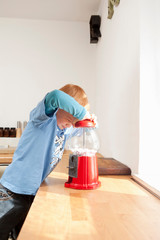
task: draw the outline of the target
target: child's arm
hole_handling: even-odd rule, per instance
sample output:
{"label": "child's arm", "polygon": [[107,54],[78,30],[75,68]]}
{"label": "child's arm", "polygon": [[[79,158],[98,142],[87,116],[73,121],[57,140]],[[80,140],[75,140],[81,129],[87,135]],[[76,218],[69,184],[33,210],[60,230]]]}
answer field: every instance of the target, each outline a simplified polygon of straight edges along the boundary
{"label": "child's arm", "polygon": [[55,111],[59,108],[62,109],[67,112],[74,116],[76,118],[80,120],[82,120],[85,116],[87,112],[87,110],[74,99],[74,98],[67,94],[62,91],[58,90],[51,91],[53,92],[48,93],[45,99],[45,109],[46,115],[51,116],[52,116]]}

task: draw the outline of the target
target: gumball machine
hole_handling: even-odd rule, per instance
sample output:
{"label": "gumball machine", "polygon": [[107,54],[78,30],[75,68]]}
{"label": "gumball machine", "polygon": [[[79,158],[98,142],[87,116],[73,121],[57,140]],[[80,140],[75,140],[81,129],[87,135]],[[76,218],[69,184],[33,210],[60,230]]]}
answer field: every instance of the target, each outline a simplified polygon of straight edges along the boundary
{"label": "gumball machine", "polygon": [[95,131],[95,122],[88,119],[86,119],[81,121],[76,122],[75,127],[79,130],[77,135],[73,137],[68,140],[68,149],[72,152],[69,157],[69,175],[68,180],[69,181],[65,182],[65,187],[69,188],[80,189],[94,189],[98,188],[101,184],[99,180],[98,179],[98,171],[97,158],[96,153],[99,148],[99,141]]}

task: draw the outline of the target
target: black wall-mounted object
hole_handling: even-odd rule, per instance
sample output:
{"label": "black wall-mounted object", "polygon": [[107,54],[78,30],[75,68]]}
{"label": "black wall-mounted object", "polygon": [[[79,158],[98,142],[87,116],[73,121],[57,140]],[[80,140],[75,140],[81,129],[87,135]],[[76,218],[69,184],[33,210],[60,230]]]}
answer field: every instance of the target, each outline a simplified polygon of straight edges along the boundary
{"label": "black wall-mounted object", "polygon": [[90,27],[90,43],[96,43],[98,42],[98,38],[101,37],[100,27],[101,23],[101,17],[98,15],[92,15],[90,19],[90,23],[89,21]]}

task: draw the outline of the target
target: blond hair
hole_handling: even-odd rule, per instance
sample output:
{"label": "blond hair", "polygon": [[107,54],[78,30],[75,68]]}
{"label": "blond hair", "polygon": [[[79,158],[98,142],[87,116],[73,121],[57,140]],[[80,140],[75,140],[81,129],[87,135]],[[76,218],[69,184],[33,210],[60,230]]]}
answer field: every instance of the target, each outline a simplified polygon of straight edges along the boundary
{"label": "blond hair", "polygon": [[82,88],[77,85],[72,84],[68,84],[59,89],[60,90],[66,93],[75,99],[77,102],[88,110],[89,110],[89,105],[87,96],[85,92]]}

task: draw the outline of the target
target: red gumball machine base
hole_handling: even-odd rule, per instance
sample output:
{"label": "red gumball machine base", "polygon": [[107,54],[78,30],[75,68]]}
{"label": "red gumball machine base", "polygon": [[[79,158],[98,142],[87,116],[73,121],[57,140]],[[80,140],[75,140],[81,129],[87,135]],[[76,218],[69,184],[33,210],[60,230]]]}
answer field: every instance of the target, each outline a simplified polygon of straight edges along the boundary
{"label": "red gumball machine base", "polygon": [[69,160],[69,176],[68,180],[65,184],[65,187],[70,188],[77,189],[88,190],[95,189],[101,186],[101,182],[99,181],[98,180],[98,170],[97,159],[96,155],[88,156],[80,156],[72,154],[71,153]]}

